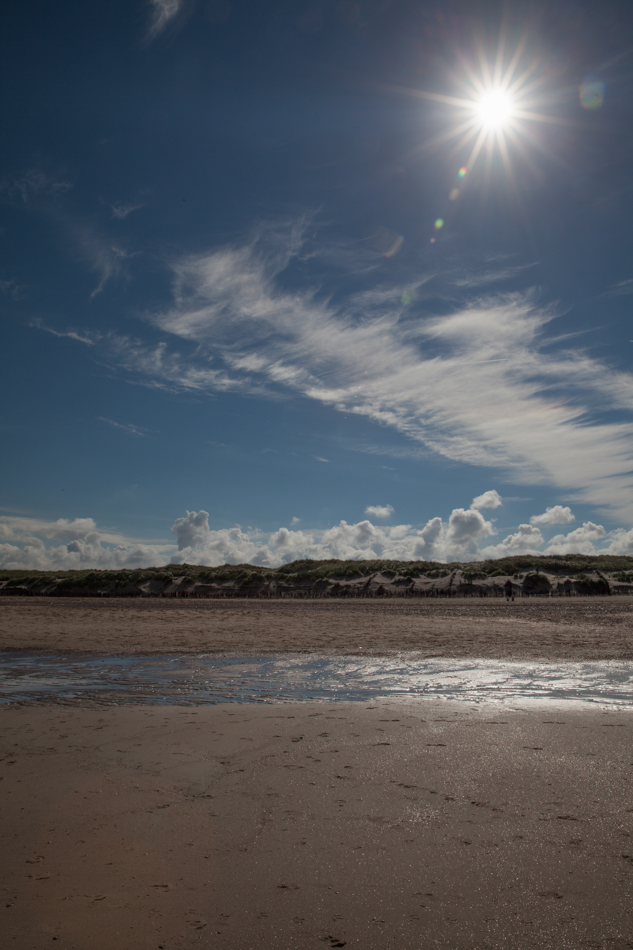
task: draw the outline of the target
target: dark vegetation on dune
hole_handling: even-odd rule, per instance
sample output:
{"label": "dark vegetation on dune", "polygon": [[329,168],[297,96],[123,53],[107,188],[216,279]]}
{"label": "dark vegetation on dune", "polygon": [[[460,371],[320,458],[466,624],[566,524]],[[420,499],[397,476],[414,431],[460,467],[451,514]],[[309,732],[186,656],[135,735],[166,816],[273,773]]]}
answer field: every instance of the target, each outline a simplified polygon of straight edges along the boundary
{"label": "dark vegetation on dune", "polygon": [[274,569],[247,564],[212,567],[184,564],[139,569],[46,571],[0,570],[0,595],[27,596],[85,596],[194,597],[335,597],[430,596],[501,596],[508,591],[508,581],[515,596],[563,596],[633,594],[633,557],[617,556],[554,555],[550,556],[521,555],[496,560],[444,563],[424,561],[299,560]]}

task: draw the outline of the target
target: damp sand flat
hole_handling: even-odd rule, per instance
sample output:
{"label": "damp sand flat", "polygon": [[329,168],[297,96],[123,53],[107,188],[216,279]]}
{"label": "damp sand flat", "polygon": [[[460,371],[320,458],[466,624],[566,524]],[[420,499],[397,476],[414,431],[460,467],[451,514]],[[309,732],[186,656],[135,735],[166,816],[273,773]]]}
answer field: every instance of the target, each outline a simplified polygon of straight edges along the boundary
{"label": "damp sand flat", "polygon": [[[495,704],[421,698],[414,703],[386,701],[282,704],[71,706],[36,704],[0,707],[0,932],[9,947],[32,950],[53,946],[81,950],[186,950],[221,946],[230,950],[305,950],[341,946],[366,950],[537,950],[623,950],[632,946],[633,838],[633,717],[628,709],[576,708],[573,703],[518,710]],[[292,605],[45,602],[0,603],[2,648],[103,653],[301,652],[393,655],[407,649],[428,655],[557,661],[631,660],[631,603],[527,604],[507,615],[503,605]]]}
{"label": "damp sand flat", "polygon": [[349,655],[358,654],[388,655],[411,650],[425,657],[478,657],[502,660],[633,660],[633,597],[522,599],[509,604],[502,599],[398,599],[345,602],[341,600],[227,601],[139,599],[23,598],[0,597],[0,650],[74,651],[104,653],[222,653],[259,654],[288,652]]}
{"label": "damp sand flat", "polygon": [[458,950],[591,948],[595,950],[623,950],[633,943],[633,795],[631,791],[633,715],[622,710],[515,710],[423,699],[413,704],[389,703],[110,707],[6,706],[0,709],[1,749],[0,876],[3,946],[24,950],[56,947],[80,950],[188,950],[195,947],[284,950],[344,946],[358,950]]}

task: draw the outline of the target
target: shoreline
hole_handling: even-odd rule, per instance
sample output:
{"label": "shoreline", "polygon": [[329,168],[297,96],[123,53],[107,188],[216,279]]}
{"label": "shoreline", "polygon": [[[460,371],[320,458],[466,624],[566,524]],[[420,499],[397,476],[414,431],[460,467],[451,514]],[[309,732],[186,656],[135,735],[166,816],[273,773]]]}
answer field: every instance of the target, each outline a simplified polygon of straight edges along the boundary
{"label": "shoreline", "polygon": [[348,703],[389,702],[403,704],[429,700],[447,701],[499,709],[567,708],[633,710],[633,661],[562,661],[546,663],[481,659],[423,659],[411,654],[376,657],[286,653],[255,656],[216,654],[123,654],[110,656],[99,654],[39,654],[30,652],[0,653],[0,705],[28,706],[39,703],[92,708],[100,706],[151,705],[196,707],[225,704]]}

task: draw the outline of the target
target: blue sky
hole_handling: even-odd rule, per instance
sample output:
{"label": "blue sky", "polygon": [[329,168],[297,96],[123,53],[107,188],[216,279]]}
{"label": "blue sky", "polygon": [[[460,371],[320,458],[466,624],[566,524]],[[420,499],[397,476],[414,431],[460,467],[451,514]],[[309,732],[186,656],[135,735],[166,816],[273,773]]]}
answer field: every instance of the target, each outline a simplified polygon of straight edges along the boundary
{"label": "blue sky", "polygon": [[405,0],[71,2],[25,2],[4,14],[2,62],[4,150],[0,173],[2,364],[0,566],[44,568],[133,566],[175,562],[279,564],[300,557],[387,557],[450,560],[536,551],[633,553],[632,209],[633,205],[633,12],[627,3],[428,3]]}

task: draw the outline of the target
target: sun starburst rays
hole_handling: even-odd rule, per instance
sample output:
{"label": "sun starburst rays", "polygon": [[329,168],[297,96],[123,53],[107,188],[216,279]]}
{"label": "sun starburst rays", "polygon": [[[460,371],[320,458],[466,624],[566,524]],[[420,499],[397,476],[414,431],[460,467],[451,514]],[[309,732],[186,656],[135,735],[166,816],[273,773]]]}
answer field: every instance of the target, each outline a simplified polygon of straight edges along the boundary
{"label": "sun starburst rays", "polygon": [[527,39],[522,37],[510,53],[507,49],[507,43],[502,35],[495,56],[490,59],[483,46],[479,46],[473,59],[468,59],[462,54],[458,56],[461,75],[459,94],[451,95],[422,90],[410,90],[415,96],[449,107],[457,113],[456,120],[446,129],[420,144],[419,149],[424,152],[452,142],[451,157],[471,146],[466,167],[471,169],[484,148],[490,162],[495,151],[499,153],[502,166],[509,179],[514,180],[511,170],[511,153],[517,152],[524,160],[527,156],[529,142],[536,144],[536,137],[528,132],[527,125],[540,122],[547,125],[577,124],[570,120],[542,111],[544,103],[542,92],[546,79],[544,75],[539,75],[541,64],[537,58],[525,59]]}

